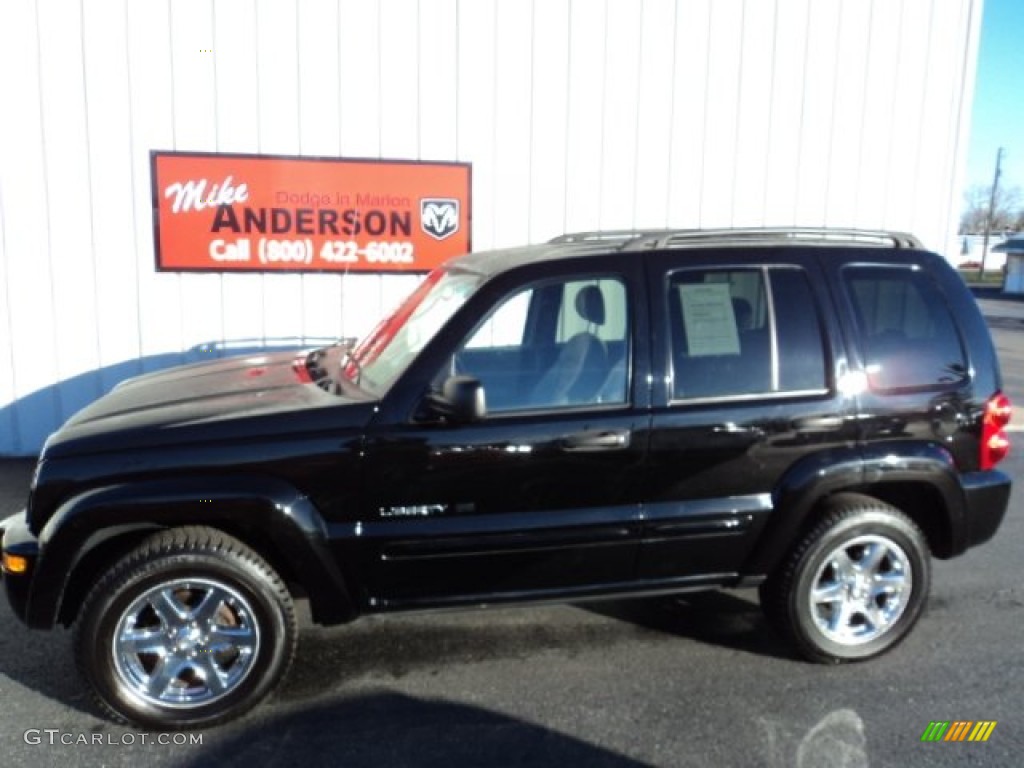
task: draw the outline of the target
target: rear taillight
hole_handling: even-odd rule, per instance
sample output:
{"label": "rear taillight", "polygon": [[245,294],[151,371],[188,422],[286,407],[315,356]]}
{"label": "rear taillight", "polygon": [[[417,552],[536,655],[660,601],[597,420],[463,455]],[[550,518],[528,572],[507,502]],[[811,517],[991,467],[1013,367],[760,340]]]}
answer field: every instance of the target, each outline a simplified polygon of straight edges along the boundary
{"label": "rear taillight", "polygon": [[995,393],[986,403],[983,420],[980,449],[980,469],[985,470],[990,470],[1006,457],[1010,449],[1010,442],[1005,430],[1012,416],[1012,405],[1008,397],[1001,393]]}

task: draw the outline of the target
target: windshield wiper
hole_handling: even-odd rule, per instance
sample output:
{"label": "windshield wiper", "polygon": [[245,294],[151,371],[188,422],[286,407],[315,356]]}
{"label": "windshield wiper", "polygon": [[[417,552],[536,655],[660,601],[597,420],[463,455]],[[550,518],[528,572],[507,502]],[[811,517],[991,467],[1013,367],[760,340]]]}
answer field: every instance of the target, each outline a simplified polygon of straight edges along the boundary
{"label": "windshield wiper", "polygon": [[327,353],[327,348],[323,348],[314,350],[308,354],[305,360],[305,365],[311,381],[321,388],[326,389],[325,382],[333,383],[330,378],[329,372],[322,363]]}
{"label": "windshield wiper", "polygon": [[345,368],[349,363],[355,370],[355,375],[353,382],[358,388],[362,374],[362,366],[353,352],[355,348],[355,342],[342,345],[342,356],[339,362],[339,372],[345,377]]}
{"label": "windshield wiper", "polygon": [[304,362],[311,381],[326,390],[333,390],[335,394],[341,394],[341,384],[327,367],[328,363],[327,358],[329,353],[336,348],[341,352],[337,365],[337,373],[340,378],[350,379],[346,372],[347,366],[351,365],[355,375],[351,380],[355,386],[359,386],[362,374],[362,365],[354,352],[358,340],[354,338],[343,338],[327,347],[311,351],[306,357]]}

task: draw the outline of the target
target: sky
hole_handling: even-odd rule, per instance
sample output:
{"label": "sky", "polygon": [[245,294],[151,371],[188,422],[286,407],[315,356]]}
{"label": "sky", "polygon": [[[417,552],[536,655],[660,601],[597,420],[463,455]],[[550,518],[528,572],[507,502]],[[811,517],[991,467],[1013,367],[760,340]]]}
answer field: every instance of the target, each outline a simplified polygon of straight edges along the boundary
{"label": "sky", "polygon": [[966,185],[991,185],[997,151],[1000,146],[1005,148],[1000,187],[1019,187],[1024,191],[1024,0],[984,0],[984,6],[979,56],[971,126]]}

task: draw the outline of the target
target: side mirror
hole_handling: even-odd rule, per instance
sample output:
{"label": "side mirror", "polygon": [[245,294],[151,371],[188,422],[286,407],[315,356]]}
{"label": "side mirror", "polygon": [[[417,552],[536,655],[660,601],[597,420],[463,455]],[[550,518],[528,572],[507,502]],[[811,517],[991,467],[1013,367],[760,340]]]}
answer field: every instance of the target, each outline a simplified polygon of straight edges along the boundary
{"label": "side mirror", "polygon": [[485,393],[482,383],[474,377],[462,375],[448,377],[443,383],[441,392],[428,394],[425,404],[429,412],[434,415],[443,417],[455,423],[474,423],[486,417]]}

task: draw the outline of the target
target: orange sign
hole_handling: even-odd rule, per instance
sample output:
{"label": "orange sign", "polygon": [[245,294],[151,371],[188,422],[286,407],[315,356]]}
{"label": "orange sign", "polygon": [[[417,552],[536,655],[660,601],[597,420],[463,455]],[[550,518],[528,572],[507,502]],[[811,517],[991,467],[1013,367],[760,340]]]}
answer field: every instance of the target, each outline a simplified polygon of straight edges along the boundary
{"label": "orange sign", "polygon": [[157,270],[166,271],[428,271],[449,258],[470,251],[470,164],[442,163],[152,151],[151,156]]}

